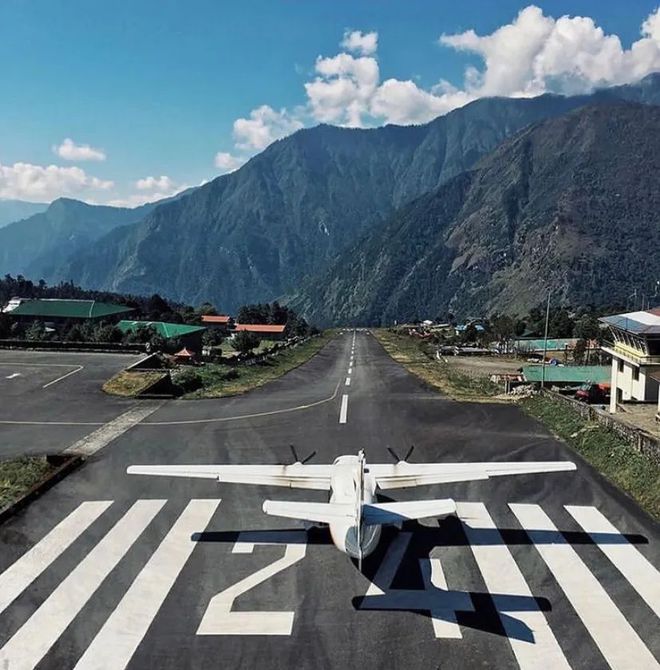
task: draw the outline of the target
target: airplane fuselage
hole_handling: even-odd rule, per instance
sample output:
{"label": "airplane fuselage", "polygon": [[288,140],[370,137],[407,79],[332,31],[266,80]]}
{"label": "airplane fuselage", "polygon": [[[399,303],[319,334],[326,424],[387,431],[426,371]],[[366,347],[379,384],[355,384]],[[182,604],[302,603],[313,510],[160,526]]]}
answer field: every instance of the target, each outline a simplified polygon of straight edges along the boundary
{"label": "airplane fuselage", "polygon": [[329,524],[329,531],[334,544],[341,551],[351,557],[359,560],[371,554],[377,546],[381,535],[382,525],[368,525],[363,523],[361,509],[363,504],[369,504],[375,501],[376,482],[369,474],[364,464],[364,459],[362,454],[341,456],[334,461],[334,470],[331,481],[331,491],[330,502],[354,505],[355,511],[354,518],[339,522],[333,522]]}

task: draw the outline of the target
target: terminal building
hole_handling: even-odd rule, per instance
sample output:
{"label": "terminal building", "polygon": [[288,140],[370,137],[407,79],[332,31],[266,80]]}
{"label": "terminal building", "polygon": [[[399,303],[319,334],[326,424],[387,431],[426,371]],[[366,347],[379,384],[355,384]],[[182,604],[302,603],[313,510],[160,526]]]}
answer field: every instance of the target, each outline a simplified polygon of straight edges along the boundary
{"label": "terminal building", "polygon": [[600,321],[607,326],[612,339],[601,348],[612,356],[610,412],[615,414],[618,405],[627,402],[660,403],[660,307],[652,309],[615,315],[601,318]]}

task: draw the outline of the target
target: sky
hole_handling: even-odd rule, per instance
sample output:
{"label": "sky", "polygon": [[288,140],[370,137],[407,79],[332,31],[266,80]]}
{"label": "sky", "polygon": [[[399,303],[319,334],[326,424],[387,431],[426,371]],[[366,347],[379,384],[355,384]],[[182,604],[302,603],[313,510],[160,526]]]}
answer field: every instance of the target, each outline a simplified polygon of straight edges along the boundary
{"label": "sky", "polygon": [[46,202],[62,196],[103,204],[134,206],[163,197],[232,171],[280,137],[319,123],[361,127],[423,123],[483,96],[533,96],[548,92],[571,94],[634,81],[660,68],[660,0],[556,0],[532,4],[502,0],[247,0],[127,0],[111,3],[100,0],[1,0],[0,13],[0,197]]}

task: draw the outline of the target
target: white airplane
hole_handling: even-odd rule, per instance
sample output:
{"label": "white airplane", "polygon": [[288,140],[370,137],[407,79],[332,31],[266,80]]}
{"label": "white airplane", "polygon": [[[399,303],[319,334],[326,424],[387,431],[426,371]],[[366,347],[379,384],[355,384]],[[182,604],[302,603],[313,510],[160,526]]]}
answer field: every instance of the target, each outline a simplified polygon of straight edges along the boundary
{"label": "white airplane", "polygon": [[368,464],[362,450],[356,455],[344,455],[337,458],[332,465],[306,465],[315,452],[301,462],[291,448],[297,461],[290,465],[183,465],[129,466],[127,474],[185,477],[214,479],[221,482],[273,486],[330,491],[329,503],[264,500],[263,510],[266,514],[295,519],[328,526],[333,542],[338,549],[359,561],[373,552],[379,541],[383,525],[401,525],[404,521],[443,517],[455,513],[456,507],[453,499],[435,499],[414,501],[378,503],[375,496],[377,491],[437,484],[481,480],[495,476],[552,472],[576,470],[576,465],[570,461],[477,463],[431,463],[411,464],[407,460],[412,450],[395,464]]}

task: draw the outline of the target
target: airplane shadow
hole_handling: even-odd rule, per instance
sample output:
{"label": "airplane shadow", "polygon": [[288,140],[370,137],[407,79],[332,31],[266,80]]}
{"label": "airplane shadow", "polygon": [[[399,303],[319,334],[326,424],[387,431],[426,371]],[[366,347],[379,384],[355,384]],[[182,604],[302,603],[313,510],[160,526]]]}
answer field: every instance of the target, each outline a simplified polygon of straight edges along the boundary
{"label": "airplane shadow", "polygon": [[[404,523],[399,532],[410,533],[410,540],[400,563],[394,573],[385,574],[380,570],[397,536],[397,530],[392,527],[384,528],[380,543],[375,552],[363,560],[362,573],[374,586],[367,595],[354,596],[351,601],[355,611],[404,611],[413,612],[425,617],[505,637],[533,643],[534,634],[527,624],[516,617],[515,613],[536,611],[547,612],[553,610],[548,598],[531,595],[515,595],[472,590],[464,591],[440,588],[430,583],[428,574],[424,575],[423,565],[430,571],[431,554],[434,547],[552,544],[565,541],[572,545],[601,543],[602,544],[648,544],[648,539],[640,535],[599,534],[592,538],[587,532],[534,530],[534,543],[523,529],[472,529],[469,542],[461,520],[453,515],[438,521],[438,526],[423,526],[414,521]],[[327,528],[295,528],[210,531],[192,534],[191,540],[203,543],[245,543],[331,545],[332,541]],[[357,570],[357,561],[351,559]]]}

